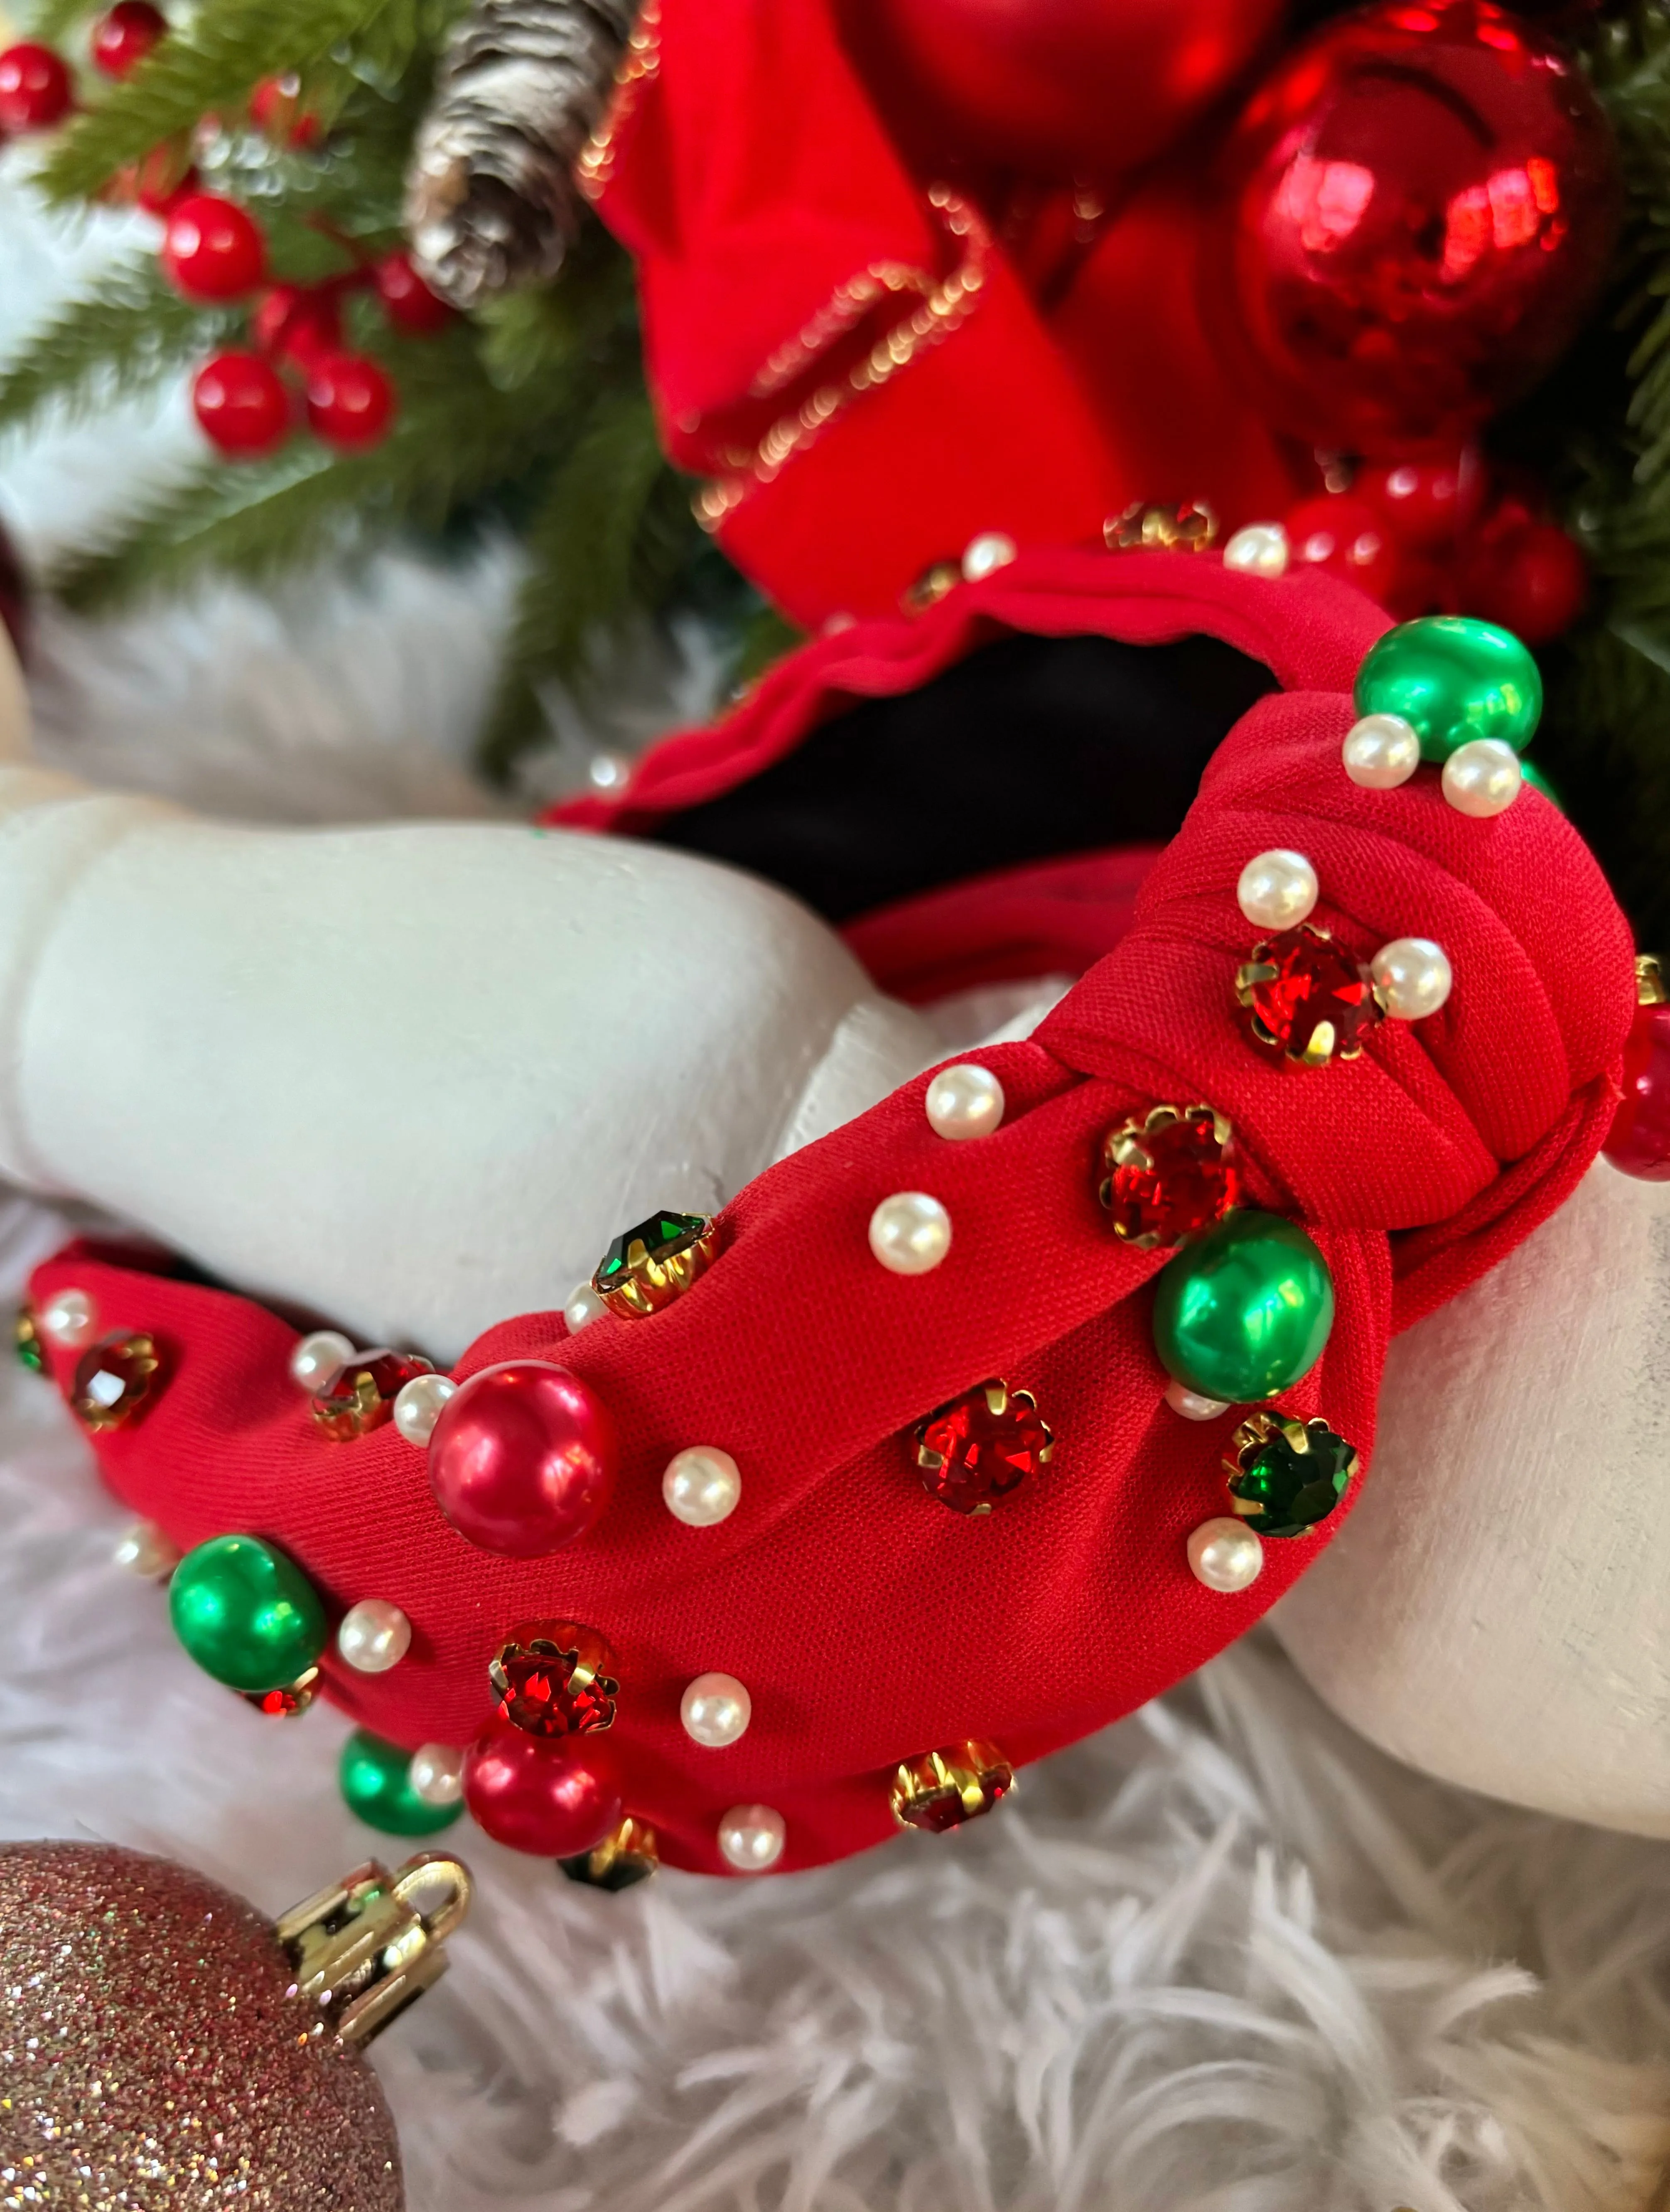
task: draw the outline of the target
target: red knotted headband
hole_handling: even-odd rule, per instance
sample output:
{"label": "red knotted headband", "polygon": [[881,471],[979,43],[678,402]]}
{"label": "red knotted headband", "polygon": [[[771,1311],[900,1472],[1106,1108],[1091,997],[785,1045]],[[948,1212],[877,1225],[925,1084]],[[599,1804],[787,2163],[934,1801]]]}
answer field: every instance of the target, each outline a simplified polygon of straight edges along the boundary
{"label": "red knotted headband", "polygon": [[[716,1257],[687,1293],[643,1322],[602,1317],[570,1340],[559,1314],[508,1320],[473,1344],[456,1375],[518,1358],[560,1363],[606,1406],[619,1435],[619,1480],[595,1526],[551,1557],[509,1559],[476,1548],[442,1516],[421,1452],[388,1425],[346,1443],[326,1439],[289,1375],[296,1332],[249,1301],[75,1250],[37,1271],[38,1310],[74,1287],[91,1298],[100,1330],[150,1335],[162,1364],[137,1418],[94,1438],[110,1486],[184,1547],[242,1530],[283,1547],[338,1613],[369,1596],[397,1604],[413,1629],[406,1657],[382,1675],[322,1660],[327,1693],[394,1744],[469,1743],[493,1710],[487,1665],[513,1627],[543,1617],[586,1624],[608,1639],[619,1690],[606,1746],[626,1802],[677,1864],[724,1872],[718,1831],[731,1808],[768,1806],[783,1817],[787,1868],[838,1856],[891,1833],[899,1762],[977,1739],[1018,1765],[1117,1717],[1200,1664],[1278,1598],[1342,1515],[1309,1538],[1266,1544],[1264,1572],[1239,1593],[1203,1588],[1185,1557],[1191,1531],[1226,1509],[1223,1454],[1238,1414],[1197,1424],[1172,1411],[1153,1338],[1151,1279],[1171,1255],[1120,1244],[1096,1195],[1106,1132],[1156,1104],[1206,1102],[1233,1122],[1247,1205],[1302,1221],[1332,1270],[1337,1316],[1320,1361],[1278,1400],[1283,1413],[1323,1419],[1370,1465],[1376,1391],[1388,1336],[1490,1267],[1569,1194],[1602,1140],[1635,998],[1629,933],[1591,857],[1552,805],[1529,790],[1492,821],[1449,806],[1430,769],[1396,790],[1360,789],[1341,766],[1353,672],[1381,623],[1356,594],[1314,578],[1270,583],[1183,556],[1037,555],[911,622],[886,620],[822,642],[782,666],[728,722],[652,752],[620,808],[640,826],[783,754],[845,698],[907,688],[1003,628],[1155,642],[1204,631],[1261,658],[1288,688],[1259,702],[1219,748],[1183,829],[1148,876],[1131,929],[1028,1040],[973,1054],[1002,1081],[1003,1123],[977,1141],[948,1143],[928,1121],[926,1075],[753,1181],[718,1218]],[[1455,972],[1449,1003],[1419,1024],[1382,1023],[1357,1060],[1295,1072],[1255,1050],[1236,1001],[1235,974],[1259,935],[1237,908],[1236,878],[1253,854],[1285,846],[1308,855],[1321,884],[1314,920],[1361,961],[1394,937],[1437,939]],[[923,1490],[915,1431],[929,1414],[995,1376],[1035,1398],[1054,1456],[986,1519],[948,1511]],[[932,1272],[902,1277],[877,1264],[868,1232],[880,1200],[928,1192],[949,1214],[951,1248]],[[675,1454],[705,1444],[732,1455],[741,1501],[716,1526],[686,1526],[663,1503],[662,1475]],[[747,1686],[753,1719],[739,1741],[710,1748],[680,1723],[686,1686],[716,1670]],[[70,1387],[76,1354],[47,1345],[55,1375]]]}

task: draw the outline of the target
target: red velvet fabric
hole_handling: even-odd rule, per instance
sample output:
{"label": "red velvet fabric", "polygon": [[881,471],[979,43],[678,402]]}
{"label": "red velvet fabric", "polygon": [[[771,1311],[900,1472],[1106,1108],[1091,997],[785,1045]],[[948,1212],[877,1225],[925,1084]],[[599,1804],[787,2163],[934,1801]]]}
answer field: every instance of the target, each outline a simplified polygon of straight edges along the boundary
{"label": "red velvet fabric", "polygon": [[[984,531],[1003,529],[1025,546],[1100,541],[1103,522],[1133,501],[1210,501],[1226,526],[1283,513],[1295,494],[1289,461],[1206,343],[1196,301],[1196,265],[1212,211],[1200,149],[1191,145],[1149,175],[1113,215],[1077,272],[1051,270],[1047,301],[1033,295],[978,210],[910,174],[841,44],[829,0],[660,0],[641,30],[650,66],[620,94],[594,192],[604,218],[637,258],[648,367],[667,448],[677,463],[720,485],[724,548],[798,622],[814,629],[831,614],[891,611],[906,586]],[[949,278],[971,288],[932,302]]]}
{"label": "red velvet fabric", "polygon": [[[984,1052],[1009,1100],[1003,1127],[980,1142],[947,1144],[924,1117],[925,1076],[753,1181],[722,1212],[719,1258],[691,1293],[649,1322],[598,1321],[570,1341],[557,1313],[509,1319],[472,1346],[460,1374],[515,1354],[558,1358],[603,1395],[620,1427],[625,1456],[615,1502],[589,1536],[548,1560],[513,1562],[476,1552],[441,1518],[418,1452],[389,1427],[350,1445],[323,1438],[287,1374],[294,1330],[250,1302],[75,1249],[37,1271],[34,1297],[84,1287],[105,1329],[146,1329],[162,1350],[164,1387],[133,1427],[94,1440],[112,1489],[184,1545],[245,1529],[284,1546],[338,1610],[371,1595],[399,1603],[414,1625],[409,1657],[379,1678],[325,1663],[328,1694],[401,1744],[470,1739],[491,1711],[486,1662],[514,1623],[547,1614],[597,1626],[619,1652],[619,1749],[633,1809],[655,1823],[674,1863],[722,1873],[716,1826],[728,1807],[764,1801],[787,1817],[789,1869],[838,1856],[889,1834],[888,1778],[898,1759],[974,1735],[1026,1762],[1125,1712],[1200,1664],[1277,1599],[1328,1536],[1268,1544],[1263,1577],[1238,1596],[1210,1593],[1187,1571],[1187,1534],[1226,1506],[1220,1460],[1234,1417],[1196,1425],[1171,1413],[1151,1340],[1149,1279],[1165,1260],[1118,1246],[1094,1197],[1099,1139],[1111,1124],[1156,1102],[1208,1100],[1234,1119],[1252,1202],[1303,1218],[1332,1267],[1338,1316],[1321,1362],[1281,1403],[1326,1419],[1361,1449],[1370,1482],[1376,1393],[1388,1335],[1490,1267],[1572,1190],[1608,1126],[1634,1000],[1632,949],[1624,921],[1577,834],[1533,791],[1493,822],[1455,813],[1430,769],[1390,793],[1356,788],[1339,763],[1352,673],[1380,619],[1357,596],[1313,577],[1271,586],[1185,556],[1042,556],[911,623],[882,623],[813,647],[778,671],[727,725],[663,746],[637,778],[622,818],[640,821],[785,749],[844,696],[913,682],[999,622],[1150,639],[1206,630],[1260,654],[1289,688],[1259,702],[1219,749],[1185,826],[1142,886],[1133,925],[1030,1041]],[[1232,983],[1252,937],[1234,896],[1245,860],[1271,845],[1299,846],[1318,866],[1323,921],[1362,958],[1395,934],[1436,935],[1456,970],[1450,1004],[1422,1024],[1377,1029],[1361,1061],[1301,1074],[1271,1067],[1241,1031]],[[910,1431],[937,1405],[992,1375],[1033,1391],[1059,1441],[1053,1465],[987,1521],[960,1518],[923,1494]],[[954,1224],[948,1258],[925,1277],[892,1276],[870,1256],[866,1224],[880,1199],[917,1188],[939,1197]],[[743,1475],[740,1508],[719,1528],[686,1528],[661,1504],[661,1475],[676,1450],[706,1443],[733,1453]],[[710,1668],[737,1674],[753,1693],[753,1725],[729,1749],[698,1748],[679,1725],[683,1686]]]}

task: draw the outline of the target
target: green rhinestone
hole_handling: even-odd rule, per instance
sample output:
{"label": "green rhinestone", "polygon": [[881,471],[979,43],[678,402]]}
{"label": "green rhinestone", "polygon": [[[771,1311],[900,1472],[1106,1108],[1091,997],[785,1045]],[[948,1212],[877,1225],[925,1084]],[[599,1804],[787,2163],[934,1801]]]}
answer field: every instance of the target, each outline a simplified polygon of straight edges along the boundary
{"label": "green rhinestone", "polygon": [[168,1602],[174,1631],[188,1653],[210,1676],[241,1692],[262,1693],[290,1685],[316,1662],[327,1640],[326,1620],[320,1599],[302,1571],[279,1549],[249,1534],[233,1534],[210,1540],[188,1553],[174,1571]]}
{"label": "green rhinestone", "polygon": [[1226,1403],[1254,1403],[1277,1395],[1307,1373],[1322,1354],[1333,1322],[1334,1301],[1331,1274],[1321,1253],[1302,1227],[1281,1217],[1251,1210],[1237,1212],[1185,1248],[1158,1276],[1153,1320],[1154,1341],[1163,1367],[1189,1389]]}
{"label": "green rhinestone", "polygon": [[1259,1416],[1237,1433],[1237,1449],[1228,1486],[1238,1512],[1261,1537],[1293,1538],[1306,1534],[1336,1510],[1357,1470],[1359,1457],[1354,1447],[1318,1419],[1303,1425],[1295,1420]]}
{"label": "green rhinestone", "polygon": [[389,1834],[411,1838],[435,1833],[452,1825],[464,1810],[461,1802],[437,1806],[428,1802],[416,1793],[410,1780],[411,1752],[359,1729],[344,1742],[338,1773],[343,1796],[350,1810],[367,1825]]}
{"label": "green rhinestone", "polygon": [[18,1309],[15,1322],[14,1346],[15,1353],[20,1365],[31,1373],[40,1375],[45,1372],[45,1358],[32,1308],[26,1304]]}
{"label": "green rhinestone", "polygon": [[1369,650],[1359,671],[1354,693],[1357,714],[1386,714],[1399,716],[1417,732],[1423,760],[1440,764],[1463,744],[1477,738],[1497,738],[1521,752],[1533,736],[1544,707],[1541,678],[1532,653],[1509,632],[1474,617],[1425,617],[1393,629]]}
{"label": "green rhinestone", "polygon": [[635,1256],[633,1247],[638,1247],[638,1256],[657,1261],[673,1256],[704,1235],[710,1224],[706,1218],[665,1211],[631,1228],[613,1240],[594,1278],[600,1285],[607,1282],[626,1271]]}

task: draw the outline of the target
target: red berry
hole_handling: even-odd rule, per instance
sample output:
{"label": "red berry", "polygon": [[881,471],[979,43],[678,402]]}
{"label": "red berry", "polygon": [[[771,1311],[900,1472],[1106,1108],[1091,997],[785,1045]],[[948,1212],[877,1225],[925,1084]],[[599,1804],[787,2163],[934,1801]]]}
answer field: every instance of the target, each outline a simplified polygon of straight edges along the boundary
{"label": "red berry", "polygon": [[1447,550],[1477,517],[1484,494],[1484,475],[1476,448],[1469,446],[1443,457],[1423,456],[1364,465],[1356,477],[1351,494],[1377,510],[1391,527],[1396,545],[1413,552],[1430,554]]}
{"label": "red berry", "polygon": [[0,130],[14,134],[52,126],[62,119],[71,106],[71,84],[67,65],[52,48],[35,43],[24,41],[0,52]]}
{"label": "red berry", "polygon": [[375,274],[376,290],[391,322],[407,335],[421,337],[437,333],[454,319],[454,310],[426,285],[405,251],[393,252],[378,265]]}
{"label": "red berry", "polygon": [[249,112],[252,121],[270,140],[299,152],[316,144],[322,134],[319,118],[303,108],[301,100],[301,80],[295,72],[262,79],[250,96]]}
{"label": "red berry", "polygon": [[161,258],[165,272],[181,295],[194,301],[217,301],[240,297],[259,284],[265,270],[265,244],[262,232],[250,216],[237,204],[212,193],[192,192],[177,200],[169,209]]}
{"label": "red berry", "polygon": [[307,414],[311,428],[325,441],[347,449],[363,449],[377,443],[385,434],[395,413],[395,394],[387,376],[375,362],[366,356],[342,352],[320,357],[309,371],[307,392]]}
{"label": "red berry", "polygon": [[530,1735],[497,1717],[469,1748],[464,1764],[464,1793],[470,1814],[488,1835],[509,1848],[549,1858],[571,1856],[591,1850],[618,1825],[624,1811],[621,1784],[614,1756],[596,1735],[547,1739]]}
{"label": "red berry", "polygon": [[198,422],[211,442],[225,454],[240,457],[260,456],[277,449],[289,432],[290,415],[289,393],[270,362],[255,354],[233,350],[216,355],[199,369],[192,385],[192,404]]}
{"label": "red berry", "polygon": [[116,3],[94,27],[90,50],[93,64],[103,74],[116,80],[126,77],[167,33],[168,26],[164,15],[148,0],[116,0]]}
{"label": "red berry", "polygon": [[340,354],[342,343],[341,319],[338,296],[330,289],[277,284],[263,294],[251,318],[251,336],[257,350],[271,357],[292,362],[305,373],[311,373],[323,360]]}
{"label": "red berry", "polygon": [[1372,507],[1351,495],[1327,495],[1302,502],[1284,519],[1294,562],[1322,568],[1355,582],[1376,600],[1384,599],[1396,578],[1397,556],[1387,525]]}
{"label": "red berry", "polygon": [[1582,550],[1563,530],[1552,522],[1515,518],[1508,525],[1493,529],[1488,522],[1467,558],[1462,581],[1463,610],[1508,628],[1527,645],[1541,646],[1561,635],[1581,615],[1588,594],[1588,567]]}

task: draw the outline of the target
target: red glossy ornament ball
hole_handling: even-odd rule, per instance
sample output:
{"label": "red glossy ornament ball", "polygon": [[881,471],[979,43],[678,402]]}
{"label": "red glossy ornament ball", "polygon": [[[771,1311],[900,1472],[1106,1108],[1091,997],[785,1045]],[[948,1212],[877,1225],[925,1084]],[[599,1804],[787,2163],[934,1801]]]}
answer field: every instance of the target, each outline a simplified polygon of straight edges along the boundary
{"label": "red glossy ornament ball", "polygon": [[1280,23],[1283,0],[842,0],[842,33],[894,131],[920,165],[961,159],[1039,176],[1105,178],[1129,173],[1164,149],[1240,76]]}
{"label": "red glossy ornament ball", "polygon": [[407,335],[421,337],[436,334],[454,319],[454,310],[427,287],[406,252],[396,251],[379,264],[375,275],[377,294],[392,323]]}
{"label": "red glossy ornament ball", "polygon": [[1351,495],[1326,495],[1301,503],[1284,518],[1294,567],[1318,568],[1356,583],[1376,600],[1383,601],[1393,586],[1399,564],[1390,528],[1376,509]]}
{"label": "red glossy ornament ball", "polygon": [[149,0],[120,0],[94,25],[89,54],[95,68],[114,80],[126,77],[168,31],[167,19]]}
{"label": "red glossy ornament ball", "polygon": [[1471,427],[1537,381],[1581,327],[1606,275],[1622,203],[1616,151],[1609,127],[1574,59],[1548,35],[1481,0],[1386,1],[1324,28],[1290,52],[1247,107],[1226,152],[1223,211],[1202,300],[1220,344],[1270,420],[1311,444],[1393,455],[1416,444],[1460,441]]}
{"label": "red glossy ornament ball", "polygon": [[508,1848],[545,1857],[568,1857],[590,1850],[620,1822],[624,1810],[621,1779],[614,1756],[597,1735],[548,1739],[533,1735],[497,1717],[466,1753],[463,1771],[464,1798],[472,1818],[487,1834]]}
{"label": "red glossy ornament ball", "polygon": [[265,243],[259,228],[243,208],[219,195],[197,191],[180,198],[170,207],[160,258],[166,275],[183,295],[193,301],[220,301],[238,298],[257,287],[265,272]]}
{"label": "red glossy ornament ball", "polygon": [[442,1511],[463,1536],[484,1550],[518,1559],[544,1556],[574,1540],[594,1525],[612,1495],[619,1456],[614,1425],[606,1407],[578,1376],[561,1367],[534,1360],[514,1360],[487,1368],[467,1380],[443,1408],[429,1446],[429,1477]]}
{"label": "red glossy ornament ball", "polygon": [[1630,1176],[1649,1181],[1670,1181],[1670,1006],[1661,1004],[1638,1007],[1625,1053],[1621,1103],[1602,1148],[1611,1164]]}
{"label": "red glossy ornament ball", "polygon": [[334,291],[277,284],[263,293],[251,317],[251,337],[257,349],[271,357],[291,362],[308,374],[322,361],[342,351],[342,330],[339,302]]}
{"label": "red glossy ornament ball", "polygon": [[70,75],[62,58],[50,47],[34,42],[21,42],[0,52],[0,131],[13,134],[50,127],[62,120],[72,104]]}
{"label": "red glossy ornament ball", "polygon": [[1582,612],[1588,593],[1588,568],[1581,548],[1558,525],[1542,520],[1517,516],[1513,524],[1494,529],[1488,524],[1467,556],[1461,581],[1462,609],[1509,629],[1527,645],[1540,646],[1563,635]]}
{"label": "red glossy ornament ball", "polygon": [[1385,520],[1400,551],[1426,555],[1448,551],[1478,514],[1484,490],[1484,473],[1476,448],[1470,445],[1454,452],[1366,464],[1357,473],[1352,486],[1353,495],[1377,510]]}
{"label": "red glossy ornament ball", "polygon": [[307,414],[310,427],[324,441],[348,450],[375,446],[387,432],[396,410],[395,392],[387,377],[377,363],[365,356],[341,352],[320,356],[309,368],[307,392]]}
{"label": "red glossy ornament ball", "polygon": [[256,354],[231,350],[212,357],[198,373],[192,389],[192,408],[203,431],[221,452],[237,458],[258,457],[273,452],[285,439],[290,422],[290,397],[269,362]]}

